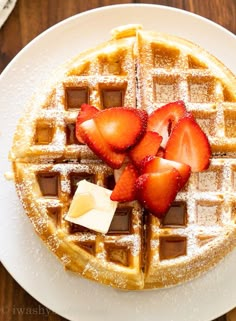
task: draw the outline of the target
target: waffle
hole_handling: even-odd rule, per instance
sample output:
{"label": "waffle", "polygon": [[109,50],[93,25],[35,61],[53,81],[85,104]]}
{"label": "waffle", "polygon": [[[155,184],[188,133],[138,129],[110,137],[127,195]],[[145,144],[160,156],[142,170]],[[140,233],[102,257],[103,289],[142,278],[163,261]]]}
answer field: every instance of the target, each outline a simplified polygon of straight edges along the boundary
{"label": "waffle", "polygon": [[[78,56],[55,72],[54,76],[32,100],[17,128],[10,155],[15,176],[16,190],[27,214],[30,218],[37,233],[49,248],[60,260],[67,269],[75,272],[82,276],[116,288],[133,290],[158,288],[174,285],[191,279],[210,269],[236,246],[236,92],[236,78],[226,67],[210,54],[196,45],[185,40],[165,34],[143,31],[140,26],[126,26],[113,30],[113,39]],[[212,149],[212,160],[208,170],[200,173],[192,173],[189,182],[178,194],[169,211],[163,219],[158,219],[142,208],[138,202],[119,203],[108,233],[103,235],[64,220],[76,189],[77,182],[84,179],[110,189],[114,187],[114,171],[96,157],[88,147],[78,143],[75,134],[75,122],[81,103],[89,103],[100,109],[118,106],[130,106],[144,109],[149,113],[164,104],[179,99],[184,100],[188,110],[192,112],[199,124],[207,135]]]}

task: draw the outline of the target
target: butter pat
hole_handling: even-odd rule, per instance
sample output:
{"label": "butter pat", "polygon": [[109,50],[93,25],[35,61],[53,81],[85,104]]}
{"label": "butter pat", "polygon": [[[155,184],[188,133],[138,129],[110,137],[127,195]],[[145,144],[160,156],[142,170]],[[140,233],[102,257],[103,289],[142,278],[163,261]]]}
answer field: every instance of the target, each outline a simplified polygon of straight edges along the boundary
{"label": "butter pat", "polygon": [[80,216],[93,209],[96,205],[94,198],[92,194],[87,192],[85,193],[79,193],[74,197],[72,202],[68,213],[70,217],[76,218]]}
{"label": "butter pat", "polygon": [[65,220],[75,223],[95,231],[106,234],[108,232],[109,228],[117,207],[118,202],[110,201],[110,196],[112,191],[105,188],[89,182],[85,180],[83,180],[78,183],[76,192],[73,198],[68,212],[66,216],[65,215]]}

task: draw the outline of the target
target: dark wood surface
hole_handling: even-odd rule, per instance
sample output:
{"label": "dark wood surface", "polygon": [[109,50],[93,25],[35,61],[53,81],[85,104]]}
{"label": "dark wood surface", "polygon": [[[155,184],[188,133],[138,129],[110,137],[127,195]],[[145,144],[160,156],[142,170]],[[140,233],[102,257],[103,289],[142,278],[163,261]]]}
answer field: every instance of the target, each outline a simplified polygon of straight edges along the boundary
{"label": "dark wood surface", "polygon": [[[39,34],[51,26],[64,19],[72,15],[94,8],[114,4],[137,3],[148,3],[164,5],[183,9],[203,16],[221,25],[236,34],[236,0],[180,0],[136,1],[94,0],[18,0],[15,8],[6,22],[0,30],[0,73],[13,58],[22,48]],[[67,320],[50,311],[33,298],[19,286],[0,263],[0,321],[61,321]],[[230,314],[221,316],[216,321],[236,321],[234,318],[235,312]],[[34,314],[27,313],[27,309],[30,311],[35,311]]]}

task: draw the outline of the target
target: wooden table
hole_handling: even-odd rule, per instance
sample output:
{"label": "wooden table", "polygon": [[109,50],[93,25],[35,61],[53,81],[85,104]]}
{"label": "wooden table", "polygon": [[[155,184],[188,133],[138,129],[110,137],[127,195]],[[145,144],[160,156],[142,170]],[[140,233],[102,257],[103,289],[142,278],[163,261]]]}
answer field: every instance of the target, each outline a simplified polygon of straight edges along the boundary
{"label": "wooden table", "polygon": [[[173,0],[143,1],[89,0],[91,1],[81,0],[35,0],[31,1],[23,0],[18,0],[14,10],[0,31],[0,73],[12,59],[22,48],[39,34],[51,26],[64,19],[72,15],[94,8],[113,4],[138,3],[151,3],[175,7],[196,13],[214,21],[236,34],[236,0]],[[0,267],[0,320],[5,321],[42,321],[42,320],[58,321],[66,320],[47,309],[33,298],[19,286],[4,268],[1,264]],[[236,321],[236,311],[234,310],[229,314],[219,317],[216,321]],[[31,315],[24,313],[20,313],[20,308],[29,308],[37,313]]]}

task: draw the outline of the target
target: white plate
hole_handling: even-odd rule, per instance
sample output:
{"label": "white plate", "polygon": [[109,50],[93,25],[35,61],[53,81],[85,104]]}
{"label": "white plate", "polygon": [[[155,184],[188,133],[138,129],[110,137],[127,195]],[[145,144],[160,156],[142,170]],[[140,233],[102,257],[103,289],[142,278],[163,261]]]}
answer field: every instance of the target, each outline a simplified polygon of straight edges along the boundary
{"label": "white plate", "polygon": [[57,313],[71,320],[89,321],[94,320],[124,320],[131,319],[139,321],[143,320],[182,321],[209,321],[226,312],[236,305],[236,251],[230,254],[215,268],[199,278],[182,285],[167,289],[143,292],[121,292],[72,275],[64,271],[61,265],[36,236],[29,221],[25,216],[15,193],[13,182],[6,181],[3,176],[4,172],[10,169],[10,165],[6,159],[17,120],[22,113],[25,105],[42,80],[47,79],[50,75],[51,71],[61,63],[83,50],[109,38],[109,32],[113,27],[128,23],[142,23],[145,29],[152,29],[176,34],[191,40],[207,49],[214,54],[236,73],[235,55],[236,49],[236,39],[234,35],[221,27],[201,17],[176,9],[154,5],[132,5],[132,4],[106,7],[87,12],[70,18],[48,30],[34,40],[19,53],[2,74],[0,81],[0,110],[1,114],[0,125],[1,166],[0,187],[1,220],[0,227],[0,251],[2,263],[21,286],[41,303]]}

